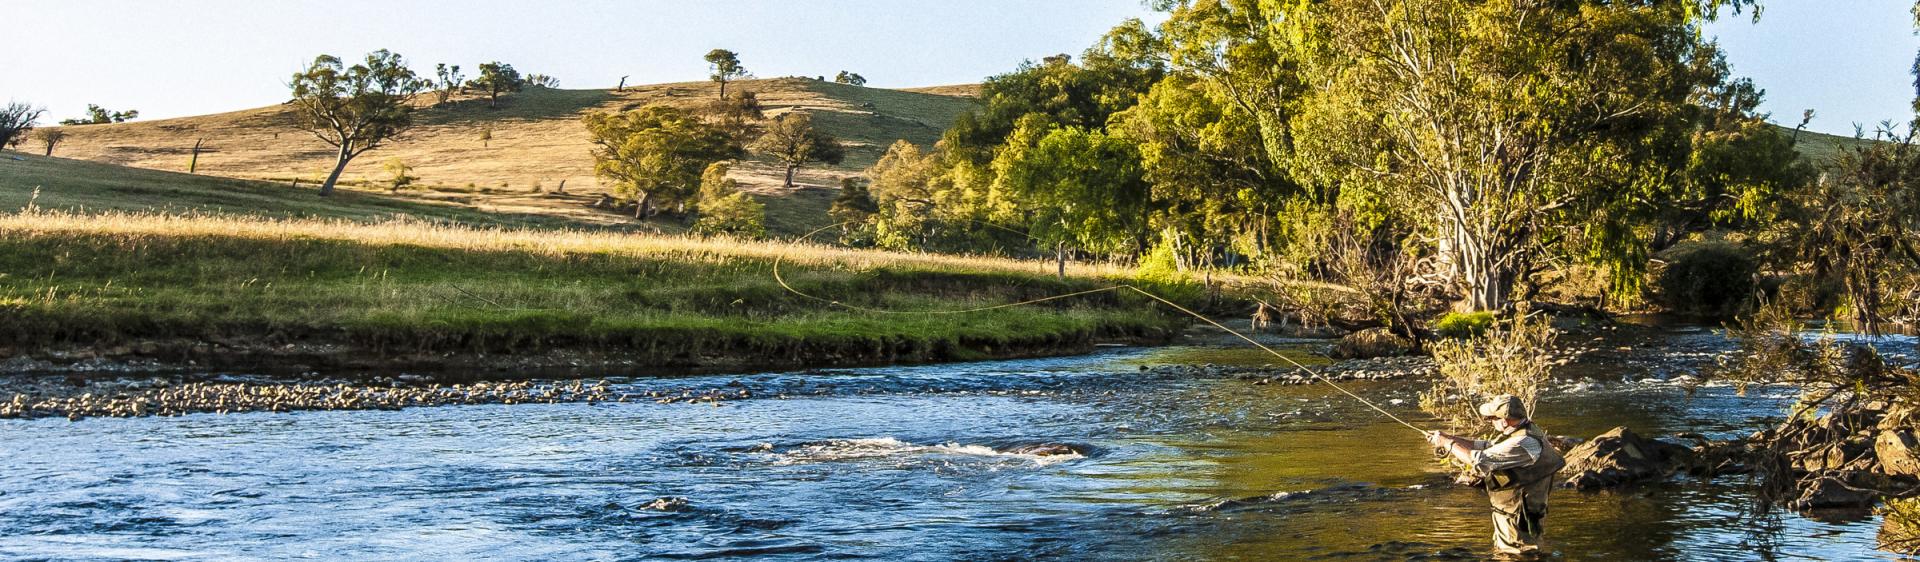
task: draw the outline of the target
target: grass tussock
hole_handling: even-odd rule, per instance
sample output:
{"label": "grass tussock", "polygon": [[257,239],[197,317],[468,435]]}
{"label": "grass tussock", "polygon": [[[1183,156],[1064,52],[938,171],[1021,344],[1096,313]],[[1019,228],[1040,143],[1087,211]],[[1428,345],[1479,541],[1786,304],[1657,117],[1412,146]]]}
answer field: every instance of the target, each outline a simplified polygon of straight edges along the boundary
{"label": "grass tussock", "polygon": [[[699,364],[717,356],[753,364],[949,359],[1083,347],[1098,339],[1162,336],[1181,321],[1137,296],[1105,293],[1071,301],[959,315],[885,315],[843,310],[791,294],[771,276],[777,258],[789,283],[801,291],[849,304],[900,310],[952,309],[1003,303],[1124,282],[1125,270],[1080,264],[1056,280],[1051,263],[855,250],[808,244],[569,230],[482,228],[405,220],[378,222],[112,212],[92,215],[54,211],[28,211],[0,217],[0,346],[93,345],[145,338],[248,339],[271,343],[337,343],[383,353],[466,351],[515,353],[560,348],[615,350],[649,361]],[[1149,289],[1191,298],[1191,289],[1169,286]]]}

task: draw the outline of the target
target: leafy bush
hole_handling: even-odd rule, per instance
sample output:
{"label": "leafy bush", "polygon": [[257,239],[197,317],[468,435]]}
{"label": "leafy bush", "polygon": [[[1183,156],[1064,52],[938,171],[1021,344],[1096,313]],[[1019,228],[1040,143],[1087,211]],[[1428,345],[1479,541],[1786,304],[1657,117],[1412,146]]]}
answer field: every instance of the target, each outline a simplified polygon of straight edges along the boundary
{"label": "leafy bush", "polygon": [[1657,280],[1657,302],[1674,312],[1707,316],[1729,316],[1738,312],[1749,302],[1754,292],[1754,276],[1758,265],[1749,253],[1731,244],[1721,243],[1683,245],[1663,255],[1668,264]]}
{"label": "leafy bush", "polygon": [[1489,310],[1469,313],[1448,313],[1433,323],[1432,329],[1440,336],[1450,338],[1460,338],[1484,335],[1494,321],[1494,316]]}

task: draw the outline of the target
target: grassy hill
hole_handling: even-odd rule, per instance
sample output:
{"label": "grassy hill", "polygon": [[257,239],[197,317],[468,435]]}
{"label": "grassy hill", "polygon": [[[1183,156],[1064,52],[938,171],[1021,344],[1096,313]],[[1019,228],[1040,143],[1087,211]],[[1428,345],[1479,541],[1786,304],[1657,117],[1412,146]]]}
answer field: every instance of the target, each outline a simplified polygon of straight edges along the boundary
{"label": "grassy hill", "polygon": [[[588,138],[579,118],[589,112],[626,110],[659,103],[691,108],[713,99],[717,90],[710,81],[634,86],[620,92],[602,89],[533,89],[503,97],[499,108],[489,108],[485,99],[476,95],[459,96],[447,107],[425,108],[418,114],[421,124],[402,138],[357,158],[342,176],[347,182],[372,183],[384,178],[383,163],[397,157],[411,166],[428,190],[414,198],[451,199],[556,190],[564,181],[566,194],[596,194],[604,190],[593,173]],[[872,164],[898,138],[929,146],[969,103],[970,86],[950,86],[911,90],[866,88],[801,78],[736,81],[733,86],[756,92],[769,117],[796,110],[812,111],[817,124],[850,144],[849,157],[841,166],[801,169],[795,190],[782,187],[780,167],[755,155],[734,169],[743,189],[769,201],[770,226],[777,232],[794,233],[826,221],[825,210],[840,180]],[[55,149],[55,156],[157,170],[186,172],[195,141],[203,142],[196,170],[199,174],[287,183],[316,184],[331,169],[332,148],[295,126],[289,106],[280,105],[212,115],[117,124],[64,127],[68,137]],[[521,211],[538,214],[568,207],[545,199]],[[67,191],[67,179],[53,176],[38,179],[46,189]],[[17,191],[20,185],[0,183],[0,190]],[[490,128],[492,140],[482,143],[481,133]]]}
{"label": "grassy hill", "polygon": [[589,206],[594,199],[586,195],[538,194],[481,189],[456,191],[419,191],[395,196],[383,190],[345,187],[331,197],[319,198],[311,185],[294,188],[283,182],[188,174],[53,157],[0,152],[0,214],[32,207],[45,210],[98,213],[117,211],[185,215],[236,215],[269,218],[339,219],[364,222],[410,219],[446,224],[489,227],[652,230],[625,217],[597,211]]}
{"label": "grassy hill", "polygon": [[1796,138],[1796,146],[1801,153],[1818,166],[1830,165],[1843,151],[1872,143],[1872,140],[1807,131],[1795,131],[1787,127],[1781,127],[1783,134]]}

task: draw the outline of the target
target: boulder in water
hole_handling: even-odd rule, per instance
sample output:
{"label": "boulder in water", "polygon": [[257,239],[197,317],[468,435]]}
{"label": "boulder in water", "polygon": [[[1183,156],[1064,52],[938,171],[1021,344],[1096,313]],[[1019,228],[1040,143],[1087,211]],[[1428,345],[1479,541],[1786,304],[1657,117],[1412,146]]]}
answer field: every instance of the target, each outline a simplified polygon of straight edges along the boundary
{"label": "boulder in water", "polygon": [[1052,456],[1079,455],[1084,453],[1070,445],[1055,443],[1042,443],[1036,444],[1022,445],[1011,447],[1002,452],[1008,454],[1013,454],[1039,456]]}
{"label": "boulder in water", "polygon": [[1335,344],[1328,355],[1335,359],[1364,359],[1407,355],[1413,348],[1413,343],[1401,336],[1393,333],[1386,328],[1371,328],[1346,335]]}
{"label": "boulder in water", "polygon": [[1567,465],[1560,474],[1567,477],[1564,482],[1571,487],[1582,490],[1610,487],[1643,481],[1664,478],[1690,462],[1694,454],[1692,450],[1682,445],[1641,437],[1624,427],[1617,427],[1574,448],[1565,455]]}
{"label": "boulder in water", "polygon": [[1873,450],[1879,462],[1879,470],[1884,474],[1898,476],[1920,476],[1920,440],[1917,440],[1912,430],[1906,429],[1893,429],[1880,432],[1873,445]]}

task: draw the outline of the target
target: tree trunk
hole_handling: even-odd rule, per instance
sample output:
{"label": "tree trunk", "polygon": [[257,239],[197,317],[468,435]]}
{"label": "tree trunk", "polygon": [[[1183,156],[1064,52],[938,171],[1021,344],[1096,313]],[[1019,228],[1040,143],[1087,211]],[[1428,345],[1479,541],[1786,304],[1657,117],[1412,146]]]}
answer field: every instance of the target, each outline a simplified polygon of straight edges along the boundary
{"label": "tree trunk", "polygon": [[798,165],[792,164],[787,164],[785,172],[785,180],[784,187],[789,188],[794,188],[793,177]]}
{"label": "tree trunk", "polygon": [[650,209],[650,193],[642,193],[636,202],[635,219],[642,221],[647,220]]}
{"label": "tree trunk", "polygon": [[1504,243],[1493,238],[1500,235],[1478,236],[1461,229],[1455,235],[1454,270],[1464,287],[1465,294],[1462,300],[1455,304],[1455,310],[1462,312],[1494,311],[1506,309],[1510,304],[1511,295],[1519,264],[1514,263],[1514,258],[1494,249],[1505,247]]}
{"label": "tree trunk", "polygon": [[56,143],[53,141],[47,141],[45,147],[45,154],[43,155],[50,157]]}
{"label": "tree trunk", "polygon": [[723,78],[718,81],[719,83],[719,99],[725,100],[726,88],[727,80]]}
{"label": "tree trunk", "polygon": [[335,167],[320,188],[319,195],[323,197],[330,196],[334,189],[336,183],[345,168],[353,157],[351,153],[344,148],[339,152],[337,163]]}
{"label": "tree trunk", "polygon": [[189,174],[194,174],[197,170],[197,159],[201,149],[204,139],[197,139],[192,151],[192,154],[190,159]]}
{"label": "tree trunk", "polygon": [[1065,276],[1066,262],[1067,255],[1065,242],[1061,242],[1057,244],[1057,278],[1063,280]]}

